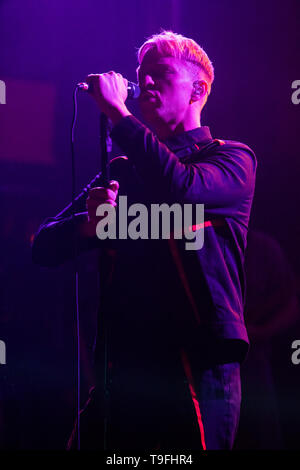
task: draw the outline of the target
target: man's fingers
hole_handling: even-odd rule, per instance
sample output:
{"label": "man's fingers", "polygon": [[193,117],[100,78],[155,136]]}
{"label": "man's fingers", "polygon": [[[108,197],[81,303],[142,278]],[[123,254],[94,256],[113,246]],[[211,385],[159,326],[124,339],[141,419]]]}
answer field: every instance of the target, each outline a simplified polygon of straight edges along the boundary
{"label": "man's fingers", "polygon": [[98,201],[95,199],[90,199],[88,198],[86,202],[87,202],[87,205],[88,209],[95,209],[95,211],[97,207],[102,204],[109,204],[116,208],[117,204],[114,200],[110,199],[102,200],[104,201]]}
{"label": "man's fingers", "polygon": [[99,80],[100,74],[90,74],[85,78],[85,82],[89,85],[89,90],[90,92],[95,89],[94,88],[97,83],[99,83]]}
{"label": "man's fingers", "polygon": [[91,199],[95,199],[99,201],[101,201],[109,199],[115,200],[117,196],[118,186],[119,185],[111,185],[110,188],[112,189],[101,187],[92,188],[89,192],[89,198]]}
{"label": "man's fingers", "polygon": [[126,88],[128,88],[128,80],[125,78],[120,74],[120,75],[124,81],[125,83]]}
{"label": "man's fingers", "polygon": [[111,190],[115,191],[119,189],[119,182],[116,180],[110,180],[109,182],[109,186],[108,188],[104,187],[96,187],[91,189],[90,192],[90,193],[96,191],[94,190],[105,189],[113,189]]}
{"label": "man's fingers", "polygon": [[119,185],[118,181],[114,180],[111,180],[109,183],[109,189],[110,189],[115,192],[117,193],[119,189]]}

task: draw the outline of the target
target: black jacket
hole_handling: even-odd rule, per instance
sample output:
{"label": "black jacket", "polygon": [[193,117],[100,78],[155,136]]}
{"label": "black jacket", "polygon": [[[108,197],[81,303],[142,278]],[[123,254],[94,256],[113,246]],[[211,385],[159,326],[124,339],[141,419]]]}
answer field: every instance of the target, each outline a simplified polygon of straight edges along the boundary
{"label": "black jacket", "polygon": [[[245,358],[248,346],[248,339],[243,316],[245,293],[244,259],[248,225],[255,185],[256,159],[252,150],[240,142],[213,140],[208,127],[201,127],[170,138],[162,142],[132,115],[122,119],[112,130],[112,138],[129,158],[116,158],[111,164],[111,178],[118,179],[120,186],[119,195],[124,194],[128,195],[128,205],[133,202],[156,203],[204,204],[205,211],[204,244],[200,250],[186,251],[184,240],[121,240],[77,239],[79,251],[97,247],[104,253],[101,266],[103,281],[100,303],[100,312],[106,311],[111,325],[111,358],[117,362],[140,357],[152,359],[184,347],[199,364],[241,361]],[[85,202],[88,186],[76,203],[76,217],[71,217],[71,205],[55,217],[46,220],[37,233],[33,245],[33,261],[41,265],[57,266],[74,255],[73,235],[76,231],[76,225],[84,219]],[[101,318],[98,330],[98,345],[101,337]],[[100,185],[97,176],[91,185]]]}

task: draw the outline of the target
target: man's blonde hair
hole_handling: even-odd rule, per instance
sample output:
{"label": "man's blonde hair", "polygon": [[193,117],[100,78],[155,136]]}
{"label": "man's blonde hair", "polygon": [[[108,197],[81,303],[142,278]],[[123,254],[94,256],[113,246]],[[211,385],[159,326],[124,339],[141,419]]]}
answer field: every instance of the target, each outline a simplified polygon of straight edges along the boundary
{"label": "man's blonde hair", "polygon": [[165,56],[169,56],[186,61],[198,67],[204,74],[208,82],[209,93],[210,93],[211,85],[214,79],[214,69],[212,63],[203,49],[192,39],[183,36],[183,35],[164,30],[160,33],[149,37],[139,49],[137,54],[139,63],[140,65],[146,53],[151,49],[156,48],[157,52]]}

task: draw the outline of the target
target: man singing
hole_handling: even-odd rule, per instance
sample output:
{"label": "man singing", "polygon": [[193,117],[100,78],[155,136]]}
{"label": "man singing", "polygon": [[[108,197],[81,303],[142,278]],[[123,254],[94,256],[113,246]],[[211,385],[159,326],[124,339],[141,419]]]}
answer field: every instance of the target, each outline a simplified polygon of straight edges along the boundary
{"label": "man singing", "polygon": [[[90,92],[100,109],[113,123],[111,137],[128,158],[116,158],[110,163],[112,179],[108,188],[100,186],[92,188],[74,217],[66,210],[54,218],[47,219],[36,235],[33,246],[33,261],[44,266],[56,266],[71,258],[74,253],[73,241],[76,232],[78,252],[98,247],[100,255],[99,269],[103,279],[102,283],[95,357],[96,384],[81,416],[81,449],[102,449],[105,440],[107,449],[186,450],[232,448],[238,425],[241,399],[240,365],[248,352],[248,339],[243,317],[245,288],[244,257],[249,219],[255,184],[256,159],[252,150],[242,143],[212,138],[209,128],[201,125],[201,112],[208,99],[214,78],[214,69],[205,51],[193,40],[171,32],[165,31],[148,39],[138,51],[138,81],[141,91],[139,103],[145,125],[132,115],[125,104],[127,96],[127,80],[115,72],[89,75],[86,80],[91,86]],[[185,250],[185,241],[171,234],[169,238],[99,239],[95,233],[100,218],[95,212],[102,203],[110,204],[118,212],[120,195],[128,196],[128,203],[159,204],[204,204],[204,223],[192,226],[193,232],[202,231],[204,243],[200,249]],[[103,330],[101,320],[104,311],[108,322],[108,401],[103,396]],[[69,442],[69,448],[74,448],[76,443],[76,426]],[[107,417],[107,427],[102,425]]]}

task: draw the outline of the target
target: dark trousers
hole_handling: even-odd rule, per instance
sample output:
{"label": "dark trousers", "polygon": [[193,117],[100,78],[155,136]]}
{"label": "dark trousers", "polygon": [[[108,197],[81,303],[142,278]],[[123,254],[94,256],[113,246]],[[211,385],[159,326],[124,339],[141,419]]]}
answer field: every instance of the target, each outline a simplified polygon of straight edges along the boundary
{"label": "dark trousers", "polygon": [[[163,374],[157,372],[155,368],[131,369],[127,368],[124,374],[119,373],[115,378],[111,389],[108,422],[105,433],[103,424],[105,415],[102,396],[96,388],[91,391],[89,400],[81,414],[81,449],[105,449],[113,451],[130,449],[143,451],[166,450],[202,450],[204,441],[207,450],[215,450],[232,449],[238,426],[241,400],[240,365],[235,362],[215,366],[205,369],[193,370],[193,379],[196,398],[192,396],[189,381],[184,373],[176,373],[167,371]],[[68,449],[76,449],[76,425],[68,444]],[[199,405],[204,434],[201,439],[199,416],[196,409]]]}

